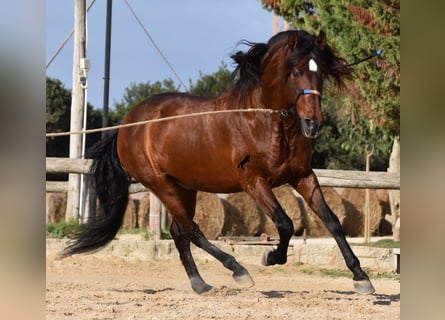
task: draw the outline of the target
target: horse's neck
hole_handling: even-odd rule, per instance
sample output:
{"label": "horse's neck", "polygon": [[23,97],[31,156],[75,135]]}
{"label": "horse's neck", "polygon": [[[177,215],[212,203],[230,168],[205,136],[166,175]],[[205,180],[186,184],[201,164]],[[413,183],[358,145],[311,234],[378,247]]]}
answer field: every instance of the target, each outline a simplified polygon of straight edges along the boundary
{"label": "horse's neck", "polygon": [[230,109],[238,109],[259,108],[265,108],[261,101],[261,92],[260,88],[256,87],[247,93],[243,93],[240,89],[235,87],[231,90],[219,96],[219,100],[220,99],[224,101],[225,108]]}

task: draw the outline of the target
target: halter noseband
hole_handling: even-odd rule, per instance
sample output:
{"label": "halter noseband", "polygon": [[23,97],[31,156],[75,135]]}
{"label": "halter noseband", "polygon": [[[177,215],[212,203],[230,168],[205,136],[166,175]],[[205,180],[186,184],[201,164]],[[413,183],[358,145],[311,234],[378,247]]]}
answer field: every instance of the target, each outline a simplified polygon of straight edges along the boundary
{"label": "halter noseband", "polygon": [[288,109],[284,109],[280,111],[280,114],[283,116],[292,116],[296,115],[296,107],[298,100],[299,99],[301,95],[307,95],[311,94],[319,96],[321,100],[322,95],[321,95],[320,91],[313,89],[300,89],[293,105]]}
{"label": "halter noseband", "polygon": [[312,89],[301,89],[299,92],[299,93],[296,100],[298,100],[299,96],[302,95],[306,95],[311,94],[318,95],[320,98],[321,100],[321,94],[318,90]]}

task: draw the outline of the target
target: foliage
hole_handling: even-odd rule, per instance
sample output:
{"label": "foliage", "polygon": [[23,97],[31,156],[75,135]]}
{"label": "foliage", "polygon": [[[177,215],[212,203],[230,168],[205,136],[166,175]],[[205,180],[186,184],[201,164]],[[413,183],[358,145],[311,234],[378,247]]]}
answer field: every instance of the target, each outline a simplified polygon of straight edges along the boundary
{"label": "foliage", "polygon": [[[347,269],[325,268],[318,267],[314,266],[310,266],[303,264],[296,264],[296,266],[301,273],[312,275],[316,275],[325,276],[333,278],[351,278],[351,271]],[[362,268],[368,275],[372,279],[381,279],[400,280],[400,274],[393,272],[387,272],[375,271],[368,268]]]}
{"label": "foliage", "polygon": [[[46,80],[46,132],[52,133],[55,132],[60,132],[69,131],[70,121],[71,91],[64,87],[60,80],[54,79],[47,77]],[[64,136],[62,137],[58,137],[46,138],[46,156],[67,156],[69,152],[69,136]]]}
{"label": "foliage", "polygon": [[79,224],[75,221],[69,221],[65,222],[53,223],[46,224],[46,237],[51,238],[55,238],[59,239],[66,238],[73,238],[79,231]]}
{"label": "foliage", "polygon": [[161,239],[165,239],[163,240],[169,239],[173,239],[173,238],[169,230],[161,230]]}
{"label": "foliage", "polygon": [[[71,96],[71,91],[64,86],[60,80],[47,77],[46,80],[46,132],[50,133],[70,131],[70,118]],[[59,137],[52,137],[46,138],[46,157],[68,157],[69,153],[69,136],[63,136]],[[102,114],[100,110],[95,110],[92,105],[88,103],[87,106],[87,129],[96,128],[101,127],[102,121]],[[86,141],[86,149],[100,138],[101,134],[99,133],[87,134]]]}
{"label": "foliage", "polygon": [[[122,228],[118,230],[118,235],[125,234],[140,234],[144,240],[150,240],[150,236],[147,231],[147,228]],[[168,239],[173,239],[171,235],[169,230],[161,230],[161,239],[165,240]]]}
{"label": "foliage", "polygon": [[382,50],[382,57],[354,66],[355,70],[352,81],[348,84],[348,90],[342,98],[333,96],[327,99],[333,92],[326,90],[324,96],[324,104],[328,103],[333,112],[337,112],[336,123],[327,125],[333,125],[341,138],[333,146],[330,152],[337,150],[348,151],[353,158],[362,158],[362,164],[366,151],[374,147],[372,161],[377,169],[384,170],[389,156],[393,139],[400,134],[400,0],[373,1],[369,0],[354,0],[350,1],[340,0],[329,1],[313,0],[284,0],[276,2],[263,1],[263,5],[281,15],[290,22],[292,27],[305,29],[316,34],[321,30],[326,32],[329,43],[349,62],[353,62],[368,55],[378,49]]}
{"label": "foliage", "polygon": [[114,102],[114,109],[110,113],[115,119],[119,121],[123,119],[127,112],[129,111],[138,104],[153,95],[168,92],[174,92],[178,91],[179,87],[175,86],[174,81],[170,78],[161,81],[157,81],[153,83],[149,81],[143,83],[139,83],[131,82],[129,86],[125,90],[124,96],[121,101]]}
{"label": "foliage", "polygon": [[[393,272],[379,272],[364,268],[364,270],[368,275],[371,279],[385,279],[400,280],[400,275]],[[320,274],[326,276],[333,278],[350,278],[351,273],[349,270],[343,269],[324,269],[324,268],[319,270]]]}
{"label": "foliage", "polygon": [[200,77],[194,85],[190,79],[190,92],[195,95],[202,96],[215,96],[220,94],[227,90],[230,87],[234,85],[234,80],[231,72],[227,69],[227,65],[223,61],[218,70],[210,75],[205,75],[200,71]]}
{"label": "foliage", "polygon": [[[139,103],[154,95],[169,92],[177,92],[180,86],[176,86],[173,80],[170,78],[162,81],[157,81],[153,83],[149,81],[145,83],[130,83],[130,86],[126,88],[122,100],[114,103],[114,109],[111,113],[113,114],[114,118],[120,121],[131,109]],[[217,95],[225,91],[229,86],[233,85],[233,81],[232,76],[226,65],[223,63],[216,72],[206,75],[200,72],[200,78],[194,83],[189,79],[190,93],[194,95],[203,96],[212,96]]]}
{"label": "foliage", "polygon": [[382,239],[377,241],[368,243],[351,243],[351,245],[358,246],[364,246],[382,248],[400,248],[400,241],[396,241],[392,239]]}

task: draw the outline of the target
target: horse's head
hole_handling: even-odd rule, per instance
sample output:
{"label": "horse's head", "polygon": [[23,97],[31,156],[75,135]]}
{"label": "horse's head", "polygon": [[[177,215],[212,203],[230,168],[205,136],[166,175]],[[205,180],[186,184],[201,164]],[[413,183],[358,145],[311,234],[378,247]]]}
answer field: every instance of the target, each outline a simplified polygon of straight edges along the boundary
{"label": "horse's head", "polygon": [[323,119],[321,107],[321,100],[324,80],[331,76],[339,87],[343,85],[343,78],[352,71],[346,65],[345,61],[335,55],[327,43],[325,33],[321,31],[317,37],[302,30],[282,31],[271,38],[267,44],[260,44],[248,43],[251,47],[247,53],[239,52],[232,57],[238,64],[237,70],[240,74],[239,84],[244,84],[244,89],[256,87],[260,89],[260,102],[264,107],[281,110],[291,116],[298,116],[301,132],[306,138],[313,138],[318,137]]}
{"label": "horse's head", "polygon": [[323,117],[321,107],[321,101],[324,80],[331,76],[335,79],[338,86],[342,85],[344,76],[350,73],[350,69],[344,67],[345,61],[335,55],[332,50],[327,44],[325,32],[321,31],[317,37],[302,30],[297,31],[293,30],[279,33],[270,39],[268,43],[269,50],[262,60],[262,76],[263,98],[268,99],[267,95],[272,96],[271,104],[276,108],[286,108],[289,113],[298,116],[302,134],[308,138],[314,138],[318,136],[322,125]]}

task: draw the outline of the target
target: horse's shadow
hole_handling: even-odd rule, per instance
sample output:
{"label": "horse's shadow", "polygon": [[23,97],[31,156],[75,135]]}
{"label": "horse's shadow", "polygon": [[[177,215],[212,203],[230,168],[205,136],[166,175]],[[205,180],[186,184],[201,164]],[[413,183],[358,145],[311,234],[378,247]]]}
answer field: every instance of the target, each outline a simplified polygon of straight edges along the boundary
{"label": "horse's shadow", "polygon": [[266,297],[272,299],[277,299],[284,298],[286,295],[291,294],[299,293],[302,294],[307,294],[310,292],[308,291],[296,291],[286,290],[282,290],[276,291],[278,290],[274,290],[270,291],[260,291],[260,293],[264,295]]}
{"label": "horse's shadow", "polygon": [[152,295],[164,292],[176,290],[172,288],[165,288],[161,289],[157,289],[159,290],[151,289],[137,290],[143,293]]}
{"label": "horse's shadow", "polygon": [[116,289],[112,290],[115,291],[123,293],[133,293],[138,292],[150,295],[154,295],[160,293],[169,291],[173,291],[176,289],[172,288],[164,288],[160,289],[122,289],[124,290]]}
{"label": "horse's shadow", "polygon": [[400,294],[374,294],[376,297],[376,301],[373,302],[373,304],[378,305],[389,305],[393,302],[400,302]]}
{"label": "horse's shadow", "polygon": [[[400,294],[381,294],[375,293],[369,296],[375,299],[373,302],[374,305],[389,305],[394,302],[400,302]],[[302,294],[300,295],[310,294],[310,291],[305,290],[303,291],[295,291],[287,290],[279,291],[273,290],[271,291],[260,291],[264,296],[271,299],[278,299],[283,298],[287,295],[292,294]],[[325,290],[323,291],[326,293],[332,293],[345,296],[348,296],[348,299],[352,299],[354,295],[355,296],[360,297],[360,295],[354,291]]]}
{"label": "horse's shadow", "polygon": [[[393,302],[399,302],[400,300],[400,293],[398,294],[383,294],[375,293],[370,295],[370,297],[374,297],[376,299],[373,302],[374,305],[389,305]],[[348,295],[352,296],[355,295],[361,296],[354,291],[349,291],[329,290],[324,291],[327,292],[333,293],[337,294]]]}

